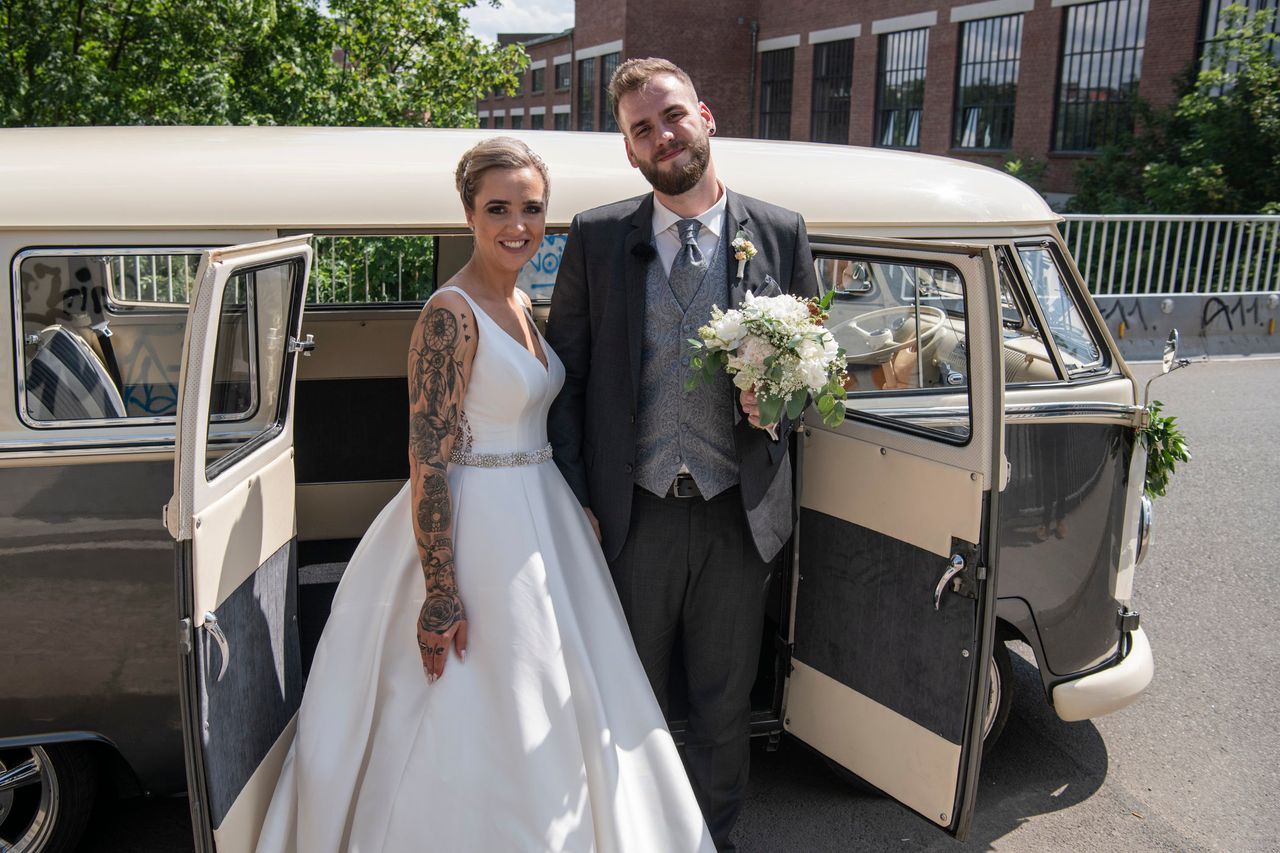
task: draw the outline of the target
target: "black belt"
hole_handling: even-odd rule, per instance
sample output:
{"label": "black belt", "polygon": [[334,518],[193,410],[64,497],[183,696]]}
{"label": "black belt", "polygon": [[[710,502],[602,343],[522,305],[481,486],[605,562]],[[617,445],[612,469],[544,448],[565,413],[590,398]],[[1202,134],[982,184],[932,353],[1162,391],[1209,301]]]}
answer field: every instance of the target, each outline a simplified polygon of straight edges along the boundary
{"label": "black belt", "polygon": [[676,475],[666,495],[669,498],[679,498],[683,499],[692,498],[701,498],[701,493],[692,476],[687,473],[680,473]]}

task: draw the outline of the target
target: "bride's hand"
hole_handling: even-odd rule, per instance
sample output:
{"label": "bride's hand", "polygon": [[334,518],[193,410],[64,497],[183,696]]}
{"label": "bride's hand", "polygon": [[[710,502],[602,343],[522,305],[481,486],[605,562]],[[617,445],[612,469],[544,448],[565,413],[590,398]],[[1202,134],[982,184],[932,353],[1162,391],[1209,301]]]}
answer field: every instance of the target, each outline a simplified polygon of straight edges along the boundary
{"label": "bride's hand", "polygon": [[461,600],[457,595],[435,594],[427,597],[421,610],[417,626],[417,639],[425,674],[429,682],[433,682],[443,675],[449,649],[454,648],[460,660],[465,661],[466,655],[468,625]]}

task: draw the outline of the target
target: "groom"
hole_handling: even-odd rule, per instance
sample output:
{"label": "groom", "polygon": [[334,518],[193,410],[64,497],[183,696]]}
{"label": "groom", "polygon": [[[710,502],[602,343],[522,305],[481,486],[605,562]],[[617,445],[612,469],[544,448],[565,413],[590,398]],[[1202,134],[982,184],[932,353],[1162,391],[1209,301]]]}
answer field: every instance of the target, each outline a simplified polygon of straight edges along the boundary
{"label": "groom", "polygon": [[[548,416],[555,459],[599,533],[642,662],[665,714],[673,644],[680,638],[690,704],[684,758],[717,848],[731,850],[729,835],[740,810],[748,778],[750,693],[757,672],[766,595],[775,559],[793,527],[792,478],[786,424],[776,442],[760,427],[754,394],[739,395],[726,377],[685,390],[691,356],[688,344],[716,307],[738,306],[746,292],[788,291],[803,297],[816,295],[817,283],[803,221],[798,214],[733,193],[718,181],[709,146],[716,122],[684,71],[666,60],[650,58],[623,62],[608,87],[629,160],[653,186],[653,193],[581,213],[572,222],[554,292],[546,338],[565,364],[566,381]],[[739,236],[751,241],[758,253],[741,267],[730,244]]]}

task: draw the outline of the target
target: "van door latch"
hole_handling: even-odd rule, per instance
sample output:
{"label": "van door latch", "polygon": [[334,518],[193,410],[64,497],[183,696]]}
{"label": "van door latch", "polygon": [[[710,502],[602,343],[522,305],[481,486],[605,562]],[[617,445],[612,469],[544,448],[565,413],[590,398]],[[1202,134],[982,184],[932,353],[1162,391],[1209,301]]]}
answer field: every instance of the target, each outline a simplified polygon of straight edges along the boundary
{"label": "van door latch", "polygon": [[949,583],[953,593],[972,599],[977,599],[977,588],[976,581],[986,580],[986,568],[982,565],[976,565],[973,573],[965,572],[968,564],[964,556],[956,552],[949,560],[946,568],[935,589],[934,599],[935,611],[940,609],[941,596]]}
{"label": "van door latch", "polygon": [[300,352],[305,356],[310,356],[316,347],[313,334],[307,334],[303,341],[291,336],[288,341],[287,352],[292,353]]}
{"label": "van door latch", "polygon": [[[203,626],[208,634],[218,646],[221,660],[221,665],[214,682],[220,682],[225,675],[228,667],[230,654],[229,643],[216,615],[211,612],[205,612],[203,622]],[[210,645],[206,644],[204,648],[206,657],[209,653]],[[210,669],[206,658],[206,673]]]}

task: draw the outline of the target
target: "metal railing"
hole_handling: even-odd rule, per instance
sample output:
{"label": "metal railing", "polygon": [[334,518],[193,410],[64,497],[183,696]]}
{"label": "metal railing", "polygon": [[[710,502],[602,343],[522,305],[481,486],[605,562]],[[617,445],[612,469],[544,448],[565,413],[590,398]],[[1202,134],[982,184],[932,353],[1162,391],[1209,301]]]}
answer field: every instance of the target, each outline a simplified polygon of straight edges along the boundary
{"label": "metal railing", "polygon": [[1172,215],[1100,215],[1080,214],[1066,216],[1060,230],[1093,295],[1258,293],[1280,291],[1280,216]]}

